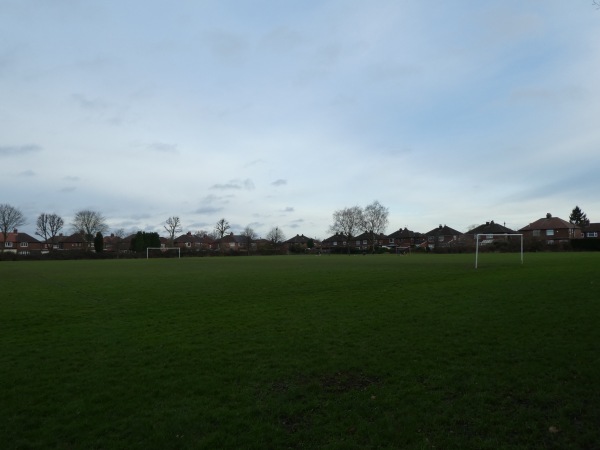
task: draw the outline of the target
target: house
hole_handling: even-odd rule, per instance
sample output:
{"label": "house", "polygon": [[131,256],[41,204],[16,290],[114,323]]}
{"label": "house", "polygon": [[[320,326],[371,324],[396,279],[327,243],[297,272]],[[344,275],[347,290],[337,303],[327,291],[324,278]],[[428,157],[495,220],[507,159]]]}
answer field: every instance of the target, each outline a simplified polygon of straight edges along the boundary
{"label": "house", "polygon": [[456,246],[460,244],[460,238],[462,237],[462,233],[445,225],[440,224],[438,228],[435,228],[424,234],[427,240],[427,244],[430,249],[445,247],[451,247]]}
{"label": "house", "polygon": [[390,244],[390,238],[382,233],[377,234],[373,234],[370,232],[364,232],[357,236],[352,238],[349,243],[350,246],[358,251],[368,251],[373,249],[373,247],[390,246],[393,246],[393,240]]}
{"label": "house", "polygon": [[227,251],[232,252],[239,252],[241,251],[246,252],[250,249],[254,248],[252,245],[252,241],[249,242],[249,238],[247,236],[239,235],[235,235],[232,231],[229,235],[225,235],[221,238],[216,240],[215,242],[218,249],[223,252]]}
{"label": "house", "polygon": [[136,236],[136,234],[132,234],[128,236],[122,237],[116,236],[113,232],[108,236],[104,236],[104,251],[113,252],[126,252],[132,249],[131,248],[132,241]]}
{"label": "house", "polygon": [[482,246],[493,244],[495,242],[505,242],[510,240],[510,236],[497,236],[500,235],[505,235],[516,234],[517,232],[503,225],[496,223],[492,220],[476,227],[468,231],[464,236],[475,241],[477,240],[477,235],[483,235],[479,237],[479,245]]}
{"label": "house", "polygon": [[315,242],[314,239],[306,237],[305,235],[297,235],[285,241],[284,244],[288,249],[304,250],[314,247]]}
{"label": "house", "polygon": [[395,232],[390,234],[388,237],[390,239],[390,243],[398,247],[404,248],[408,248],[413,247],[422,246],[427,240],[426,236],[421,233],[409,230],[405,227],[404,229],[400,229]]}
{"label": "house", "polygon": [[370,233],[364,232],[357,236],[352,238],[349,242],[350,246],[358,251],[368,251],[370,244]]}
{"label": "house", "polygon": [[[208,250],[212,250],[214,245],[214,240],[207,236],[208,235],[201,236],[197,234],[193,234],[188,231],[187,233],[178,237],[174,239],[173,244],[176,247],[187,250],[192,251]],[[163,242],[161,237],[161,245],[167,245],[168,239]]]}
{"label": "house", "polygon": [[347,246],[346,237],[338,233],[325,239],[321,243],[321,247],[323,251],[337,253],[335,252],[346,251]]}
{"label": "house", "polygon": [[40,241],[26,233],[19,232],[17,228],[6,234],[6,241],[3,233],[0,233],[0,251],[15,253],[22,255],[27,255],[34,251],[41,251],[44,247]]}
{"label": "house", "polygon": [[476,239],[476,234],[515,234],[515,231],[503,225],[496,223],[492,220],[470,230],[465,234],[472,235],[473,239]]}
{"label": "house", "polygon": [[581,227],[559,218],[554,217],[549,213],[544,217],[520,229],[519,232],[523,234],[525,239],[532,240],[544,241],[549,245],[560,243],[567,242],[571,239],[578,239],[583,238]]}
{"label": "house", "polygon": [[[69,236],[64,236],[61,232],[54,240],[54,248],[61,250],[85,250],[87,247],[87,242],[83,234],[79,233],[74,233]],[[44,244],[47,248],[51,245],[48,241]]]}
{"label": "house", "polygon": [[600,223],[591,223],[586,226],[582,227],[582,230],[583,238],[588,239],[600,239]]}

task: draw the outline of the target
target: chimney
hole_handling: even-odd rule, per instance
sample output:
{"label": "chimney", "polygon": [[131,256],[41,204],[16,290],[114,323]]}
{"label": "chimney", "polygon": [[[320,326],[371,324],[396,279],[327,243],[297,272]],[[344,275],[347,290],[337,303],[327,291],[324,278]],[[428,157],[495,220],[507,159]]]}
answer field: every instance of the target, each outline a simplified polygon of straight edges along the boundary
{"label": "chimney", "polygon": [[547,213],[546,216],[547,219],[553,218],[552,217],[551,213]]}
{"label": "chimney", "polygon": [[16,228],[15,227],[13,232],[16,234],[18,233],[18,229]]}

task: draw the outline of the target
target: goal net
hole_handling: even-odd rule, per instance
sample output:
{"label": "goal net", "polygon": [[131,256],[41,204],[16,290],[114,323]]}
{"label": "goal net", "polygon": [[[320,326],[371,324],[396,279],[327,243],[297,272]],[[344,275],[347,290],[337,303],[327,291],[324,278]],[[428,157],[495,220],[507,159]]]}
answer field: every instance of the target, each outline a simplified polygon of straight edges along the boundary
{"label": "goal net", "polygon": [[477,270],[478,266],[480,247],[484,247],[490,245],[492,245],[496,242],[505,242],[510,240],[510,237],[520,237],[520,260],[523,265],[523,234],[489,234],[476,234],[476,248],[475,267]]}
{"label": "goal net", "polygon": [[151,256],[154,258],[160,258],[175,257],[180,258],[180,247],[148,247],[146,253],[147,251],[147,260]]}

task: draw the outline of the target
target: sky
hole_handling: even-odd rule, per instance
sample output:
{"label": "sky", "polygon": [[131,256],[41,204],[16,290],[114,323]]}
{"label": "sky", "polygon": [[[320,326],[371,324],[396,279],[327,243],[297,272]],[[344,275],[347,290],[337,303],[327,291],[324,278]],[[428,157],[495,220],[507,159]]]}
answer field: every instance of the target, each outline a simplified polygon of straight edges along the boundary
{"label": "sky", "polygon": [[111,230],[155,231],[163,235],[166,218],[179,216],[184,232],[209,231],[224,217],[236,234],[249,225],[262,237],[276,226],[289,238],[299,234],[319,239],[327,239],[334,211],[356,205],[364,207],[376,200],[389,209],[388,234],[402,228],[425,233],[443,223],[461,232],[491,220],[517,230],[550,213],[566,220],[577,204],[592,222],[600,222],[600,12],[589,0],[521,0],[426,2],[419,0],[205,0],[102,0],[0,0],[0,201],[21,209],[28,222],[20,230],[33,235],[39,213],[56,213],[63,217],[67,234],[76,211],[87,209],[103,214]]}

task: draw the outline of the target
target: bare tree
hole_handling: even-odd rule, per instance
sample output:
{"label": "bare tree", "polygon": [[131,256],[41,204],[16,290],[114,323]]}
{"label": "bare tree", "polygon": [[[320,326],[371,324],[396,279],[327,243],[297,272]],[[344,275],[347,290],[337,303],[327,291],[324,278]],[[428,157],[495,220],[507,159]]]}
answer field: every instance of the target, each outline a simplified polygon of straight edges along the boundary
{"label": "bare tree", "polygon": [[[2,232],[4,245],[6,245],[7,240],[7,236],[10,231],[26,223],[25,218],[23,214],[19,209],[8,204],[0,204],[0,231]],[[4,246],[2,250],[4,252]]]}
{"label": "bare tree", "polygon": [[64,225],[64,220],[60,216],[55,213],[48,214],[42,213],[37,217],[36,228],[36,234],[43,238],[50,252],[54,249],[56,237]]}
{"label": "bare tree", "polygon": [[175,238],[175,234],[181,232],[182,230],[180,218],[177,216],[172,216],[167,219],[164,227],[168,234],[171,246],[173,246],[174,238]]}
{"label": "bare tree", "polygon": [[228,222],[225,218],[222,218],[216,223],[215,228],[216,233],[217,232],[219,240],[220,239],[222,239],[225,234],[230,228],[230,226]]}
{"label": "bare tree", "polygon": [[355,237],[361,228],[363,223],[363,211],[361,207],[357,206],[347,207],[340,210],[336,210],[333,214],[333,223],[330,227],[330,231],[334,233],[339,234],[345,237],[347,244],[348,253],[350,253],[350,246],[349,244],[352,238]]}
{"label": "bare tree", "polygon": [[246,226],[242,233],[243,238],[246,245],[248,254],[250,253],[250,251],[253,241],[257,238],[257,234],[255,233],[254,229],[249,226]]}
{"label": "bare tree", "polygon": [[104,216],[99,212],[88,210],[81,210],[76,213],[72,223],[73,230],[82,235],[86,245],[86,251],[89,247],[90,242],[91,243],[98,232],[105,233],[108,229]]}
{"label": "bare tree", "polygon": [[375,246],[376,236],[384,232],[388,224],[388,218],[389,212],[387,207],[385,207],[376,200],[374,202],[364,208],[362,216],[362,229],[368,234],[372,252],[375,250]]}
{"label": "bare tree", "polygon": [[266,239],[270,241],[273,246],[278,249],[285,240],[286,239],[284,234],[282,231],[279,227],[274,227],[266,234]]}

